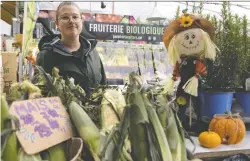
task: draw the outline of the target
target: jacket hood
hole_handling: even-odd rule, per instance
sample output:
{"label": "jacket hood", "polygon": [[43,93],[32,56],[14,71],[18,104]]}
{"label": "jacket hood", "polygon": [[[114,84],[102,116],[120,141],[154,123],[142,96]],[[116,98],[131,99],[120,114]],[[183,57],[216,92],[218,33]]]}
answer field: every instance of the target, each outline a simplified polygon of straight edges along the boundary
{"label": "jacket hood", "polygon": [[[61,35],[59,34],[51,34],[53,35],[49,35],[43,36],[39,42],[38,47],[40,51],[45,47],[49,45],[50,46],[56,47],[58,46],[57,44],[61,38]],[[88,48],[92,48],[90,50],[94,49],[96,47],[97,41],[94,39],[88,39],[84,38],[81,34],[80,36],[80,40],[82,44],[82,41]]]}

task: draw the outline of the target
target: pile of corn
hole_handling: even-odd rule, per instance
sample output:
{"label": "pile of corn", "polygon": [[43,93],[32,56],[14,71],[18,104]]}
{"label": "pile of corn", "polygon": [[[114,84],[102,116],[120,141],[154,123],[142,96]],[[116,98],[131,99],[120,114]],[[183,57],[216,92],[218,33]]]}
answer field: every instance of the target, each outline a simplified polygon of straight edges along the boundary
{"label": "pile of corn", "polygon": [[[111,159],[117,161],[119,160],[130,161],[187,161],[187,156],[182,128],[175,111],[172,109],[173,104],[167,100],[167,96],[160,93],[152,93],[154,90],[147,92],[144,91],[139,77],[134,73],[130,73],[130,83],[125,94],[126,105],[119,124],[112,130],[108,136],[111,140],[107,140],[101,154],[101,159],[107,161]],[[107,149],[113,147],[111,154],[107,155],[105,154],[110,153]]]}
{"label": "pile of corn", "polygon": [[[59,96],[63,102],[71,118],[72,123],[74,126],[75,133],[74,139],[78,139],[76,144],[72,140],[59,144],[37,154],[33,155],[27,155],[23,150],[18,142],[15,134],[15,130],[11,129],[10,124],[6,124],[12,117],[8,116],[8,105],[3,97],[1,101],[1,136],[3,140],[1,156],[2,161],[41,161],[45,160],[54,161],[122,161],[186,161],[187,157],[183,133],[181,125],[176,114],[172,107],[173,103],[169,102],[166,95],[159,93],[153,92],[153,90],[145,92],[142,88],[142,84],[140,84],[139,77],[134,73],[130,73],[130,82],[124,94],[120,89],[112,87],[98,87],[92,94],[90,98],[86,98],[84,91],[69,80],[63,80],[58,74],[58,70],[54,69],[52,76],[45,73],[42,69],[38,67],[39,75],[33,83],[26,81],[28,89],[21,88],[25,82],[13,85],[11,89],[12,101],[18,100],[52,96]],[[40,91],[38,87],[42,87]]]}

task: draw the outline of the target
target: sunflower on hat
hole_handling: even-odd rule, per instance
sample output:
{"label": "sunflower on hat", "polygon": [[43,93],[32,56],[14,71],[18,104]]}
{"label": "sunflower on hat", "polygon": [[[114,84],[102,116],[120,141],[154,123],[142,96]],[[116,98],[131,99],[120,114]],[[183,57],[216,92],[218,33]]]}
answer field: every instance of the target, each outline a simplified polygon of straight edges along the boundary
{"label": "sunflower on hat", "polygon": [[193,19],[188,15],[182,15],[180,19],[180,26],[187,27],[191,26],[193,22]]}

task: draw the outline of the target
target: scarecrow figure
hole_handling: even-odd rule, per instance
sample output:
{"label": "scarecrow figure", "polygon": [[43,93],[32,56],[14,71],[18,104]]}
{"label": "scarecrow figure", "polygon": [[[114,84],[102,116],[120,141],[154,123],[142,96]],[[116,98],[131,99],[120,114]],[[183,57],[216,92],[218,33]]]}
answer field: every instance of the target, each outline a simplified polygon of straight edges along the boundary
{"label": "scarecrow figure", "polygon": [[173,94],[174,88],[174,83],[179,77],[181,81],[178,86],[176,96],[177,103],[179,104],[179,117],[182,122],[184,127],[186,127],[188,122],[191,128],[192,121],[197,119],[199,112],[199,108],[201,107],[197,107],[198,88],[200,88],[202,81],[204,81],[208,74],[208,66],[210,67],[212,63],[216,56],[216,47],[213,42],[214,36],[214,28],[212,24],[206,19],[200,18],[198,16],[185,13],[179,18],[171,22],[165,29],[163,37],[163,41],[168,51],[168,59],[173,66],[174,66],[173,77],[167,81],[166,85],[164,89],[168,94]]}

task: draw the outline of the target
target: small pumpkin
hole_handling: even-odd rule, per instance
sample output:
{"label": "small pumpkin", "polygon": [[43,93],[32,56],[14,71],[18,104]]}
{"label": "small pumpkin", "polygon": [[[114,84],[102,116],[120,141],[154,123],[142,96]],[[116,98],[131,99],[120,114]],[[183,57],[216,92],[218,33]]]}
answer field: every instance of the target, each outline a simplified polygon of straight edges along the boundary
{"label": "small pumpkin", "polygon": [[215,132],[213,132],[209,130],[210,131],[207,131],[200,133],[199,138],[198,137],[200,144],[201,145],[204,147],[209,148],[214,148],[218,147],[221,143],[221,139],[219,135]]}
{"label": "small pumpkin", "polygon": [[209,129],[214,132],[218,133],[221,138],[223,144],[236,144],[242,141],[245,136],[246,132],[246,128],[244,123],[241,118],[240,115],[236,114],[232,114],[228,113],[230,114],[224,114],[214,115],[214,116],[209,125]]}

